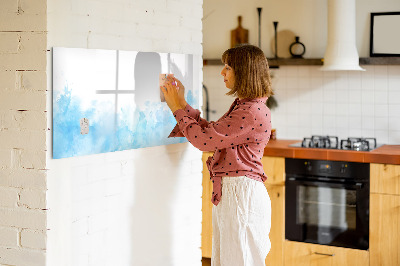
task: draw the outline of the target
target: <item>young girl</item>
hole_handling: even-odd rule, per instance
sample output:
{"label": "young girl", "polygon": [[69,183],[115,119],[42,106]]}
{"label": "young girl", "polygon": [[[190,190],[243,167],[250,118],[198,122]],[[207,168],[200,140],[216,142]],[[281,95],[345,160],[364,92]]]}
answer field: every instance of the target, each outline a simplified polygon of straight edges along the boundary
{"label": "young girl", "polygon": [[251,266],[265,265],[265,259],[271,247],[269,236],[271,221],[271,205],[269,196],[263,183],[266,179],[261,162],[264,149],[270,139],[271,122],[270,111],[266,105],[266,100],[272,93],[268,63],[262,50],[252,45],[244,45],[226,50],[222,56],[222,61],[225,65],[221,72],[225,85],[229,90],[227,95],[237,96],[229,109],[217,122],[209,122],[200,117],[200,111],[194,109],[185,102],[184,95],[184,87],[178,79],[170,79],[162,89],[167,103],[178,123],[169,137],[186,137],[191,144],[202,151],[214,151],[214,155],[208,158],[207,164],[213,184],[212,202],[214,206],[212,211],[213,233],[212,265],[232,266],[239,265]]}

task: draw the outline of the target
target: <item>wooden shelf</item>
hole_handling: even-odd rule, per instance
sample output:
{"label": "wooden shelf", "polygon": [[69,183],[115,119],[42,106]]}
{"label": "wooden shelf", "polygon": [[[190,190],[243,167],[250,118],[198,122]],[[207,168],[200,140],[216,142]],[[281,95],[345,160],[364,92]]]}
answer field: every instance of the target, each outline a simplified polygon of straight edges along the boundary
{"label": "wooden shelf", "polygon": [[360,61],[360,65],[400,65],[400,57],[368,57],[366,58],[360,58],[359,63]]}
{"label": "wooden shelf", "polygon": [[[323,65],[323,58],[277,58],[279,59],[272,58],[268,58],[269,65],[272,69],[280,66],[307,65]],[[400,57],[369,57],[365,58],[359,58],[360,65],[400,65]],[[221,59],[204,59],[203,62],[204,66],[222,65]]]}
{"label": "wooden shelf", "polygon": [[[277,58],[279,59],[272,58],[268,58],[268,62],[270,67],[278,67],[281,65],[322,65],[322,59],[320,58]],[[204,59],[203,62],[204,65],[210,65],[208,66],[215,65],[222,65],[222,63],[220,59]]]}
{"label": "wooden shelf", "polygon": [[268,62],[271,67],[274,67],[284,65],[323,65],[322,59],[320,58],[280,58],[276,59],[274,58],[270,58],[269,57]]}

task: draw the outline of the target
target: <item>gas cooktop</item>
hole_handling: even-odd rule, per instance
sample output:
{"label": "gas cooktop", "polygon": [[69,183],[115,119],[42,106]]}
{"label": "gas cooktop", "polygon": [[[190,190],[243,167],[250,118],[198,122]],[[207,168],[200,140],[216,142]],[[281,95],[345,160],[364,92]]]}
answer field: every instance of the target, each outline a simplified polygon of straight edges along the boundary
{"label": "gas cooktop", "polygon": [[295,143],[288,146],[294,147],[311,148],[338,149],[345,150],[366,151],[370,151],[382,145],[377,145],[376,138],[348,137],[350,138],[339,140],[338,136],[322,136],[314,135],[310,137],[305,137],[302,142]]}

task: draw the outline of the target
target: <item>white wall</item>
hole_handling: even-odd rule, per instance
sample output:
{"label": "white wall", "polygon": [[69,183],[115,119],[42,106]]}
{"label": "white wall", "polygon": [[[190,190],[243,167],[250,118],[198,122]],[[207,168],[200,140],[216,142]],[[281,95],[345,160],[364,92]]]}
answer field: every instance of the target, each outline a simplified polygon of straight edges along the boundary
{"label": "white wall", "polygon": [[[254,0],[250,1],[232,0],[222,0],[218,1],[210,0],[204,0],[203,36],[204,50],[204,58],[220,58],[221,54],[230,46],[230,31],[237,27],[237,16],[242,15],[242,26],[249,30],[249,44],[258,45],[258,15],[257,8],[262,7],[261,20],[261,47],[267,57],[273,56],[274,30],[272,21],[279,21],[277,31],[290,31],[300,37],[300,41],[304,43],[306,47],[306,53],[304,56],[308,58],[320,58],[324,56],[327,39],[327,0],[282,0],[278,1],[270,0]],[[400,2],[397,0],[356,0],[356,39],[357,47],[360,57],[369,57],[369,51],[370,17],[370,12],[400,11]]]}
{"label": "white wall", "polygon": [[[321,72],[318,66],[282,66],[278,69],[272,69],[274,91],[279,107],[272,111],[272,124],[277,130],[277,137],[283,139],[300,139],[314,135],[336,135],[340,138],[355,137],[376,137],[378,142],[384,144],[400,144],[400,66],[389,66],[367,65],[364,72],[341,71],[337,72]],[[204,58],[219,58],[223,51],[229,48],[230,41],[229,30],[236,28],[236,16],[243,15],[243,27],[250,29],[250,43],[257,45],[258,17],[256,8],[261,5],[265,11],[262,19],[264,30],[274,20],[278,20],[283,29],[291,29],[302,38],[307,48],[306,57],[323,57],[326,44],[326,14],[326,1],[259,1],[248,2],[238,1],[230,1],[231,11],[226,8],[226,1],[213,1],[205,0],[203,25],[204,37]],[[369,12],[400,11],[400,2],[391,0],[379,1],[368,1],[357,1],[357,47],[361,57],[369,57]],[[216,110],[216,114],[210,114],[210,120],[217,120],[227,110],[233,99],[224,95],[227,91],[220,73],[222,66],[204,66],[204,82],[210,93],[210,110]],[[269,38],[273,38],[273,26],[263,34],[262,49],[268,57],[273,54],[267,44]],[[211,38],[218,31],[222,38]]]}
{"label": "white wall", "polygon": [[34,4],[30,1],[0,1],[0,265],[28,265],[33,266],[45,264],[46,256],[46,140],[46,43],[47,36],[46,29],[46,0],[37,0]]}
{"label": "white wall", "polygon": [[[48,136],[48,190],[47,197],[49,213],[48,218],[48,245],[47,265],[67,266],[78,265],[201,265],[201,192],[202,170],[201,153],[188,144],[180,144],[55,160],[51,160],[51,132]],[[48,50],[55,46],[106,49],[112,49],[202,54],[202,23],[202,0],[159,0],[155,1],[139,0],[106,0],[102,1],[86,0],[48,0]],[[49,126],[51,129],[51,111],[49,107]],[[47,71],[51,73],[50,57]],[[50,90],[51,74],[48,80]],[[51,94],[47,100],[51,104]]]}

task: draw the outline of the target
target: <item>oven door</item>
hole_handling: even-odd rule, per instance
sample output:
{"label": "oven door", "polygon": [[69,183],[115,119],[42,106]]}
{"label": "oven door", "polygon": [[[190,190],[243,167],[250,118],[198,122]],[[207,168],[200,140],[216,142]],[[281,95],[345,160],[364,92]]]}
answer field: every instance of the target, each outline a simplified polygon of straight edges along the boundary
{"label": "oven door", "polygon": [[285,212],[286,218],[285,229],[286,239],[296,241],[360,249],[367,250],[369,245],[369,187],[368,183],[354,183],[323,181],[317,179],[312,181],[308,178],[290,177],[286,177],[286,201]]}

